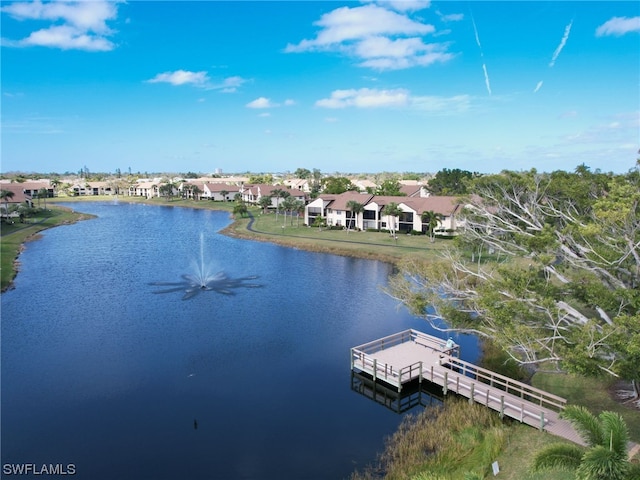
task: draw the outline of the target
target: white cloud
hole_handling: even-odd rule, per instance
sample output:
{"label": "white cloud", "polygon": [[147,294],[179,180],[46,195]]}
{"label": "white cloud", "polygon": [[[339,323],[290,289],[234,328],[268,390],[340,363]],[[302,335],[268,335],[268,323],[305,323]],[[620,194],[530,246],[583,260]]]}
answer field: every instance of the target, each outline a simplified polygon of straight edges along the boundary
{"label": "white cloud", "polygon": [[334,109],[352,108],[409,108],[429,112],[443,112],[447,113],[463,111],[468,109],[471,99],[466,95],[462,95],[450,97],[426,96],[412,96],[407,89],[396,89],[384,90],[363,88],[361,89],[334,90],[329,98],[318,100],[315,105],[319,107]]}
{"label": "white cloud", "polygon": [[553,67],[558,57],[566,44],[569,37],[573,21],[573,20],[565,27],[565,31],[560,43],[554,52],[551,60],[548,67]]}
{"label": "white cloud", "polygon": [[441,14],[438,12],[442,21],[447,22],[462,21],[464,18],[464,14]]}
{"label": "white cloud", "polygon": [[533,91],[533,93],[537,93],[539,91],[543,84],[543,81],[539,81]]}
{"label": "white cloud", "polygon": [[394,10],[403,12],[406,11],[415,11],[431,7],[430,6],[430,0],[376,0],[375,4],[376,3],[379,5],[390,8]]}
{"label": "white cloud", "polygon": [[267,108],[272,108],[279,105],[273,103],[269,98],[264,97],[260,97],[245,105],[248,108],[260,109]]}
{"label": "white cloud", "polygon": [[231,93],[236,92],[238,88],[244,84],[247,80],[239,76],[232,76],[224,79],[221,83],[211,85],[207,88],[212,89],[220,89],[224,93]]}
{"label": "white cloud", "polygon": [[107,25],[106,21],[115,19],[117,15],[117,9],[116,2],[99,0],[91,1],[49,2],[43,3],[39,0],[32,2],[18,2],[2,7],[1,11],[19,20],[37,20],[63,23],[34,31],[22,40],[11,40],[3,39],[3,45],[16,47],[39,46],[64,49],[73,49],[89,51],[105,51],[112,50],[116,46],[107,38],[114,33]]}
{"label": "white cloud", "polygon": [[[273,101],[269,98],[265,97],[260,97],[245,105],[247,108],[262,109],[271,108],[275,108],[283,106],[292,106],[296,104],[295,100],[291,99],[287,99],[281,104]],[[267,116],[266,114],[261,116]]]}
{"label": "white cloud", "polygon": [[471,101],[471,98],[467,95],[459,95],[450,97],[430,96],[412,96],[410,99],[411,107],[418,110],[434,113],[456,113],[465,111],[469,109]]}
{"label": "white cloud", "polygon": [[316,106],[335,109],[350,107],[363,108],[392,107],[399,107],[408,105],[409,97],[408,91],[404,89],[386,90],[382,90],[364,88],[360,89],[336,90],[331,93],[330,98],[323,99],[316,101]]}
{"label": "white cloud", "polygon": [[[415,66],[426,66],[439,61],[446,61],[454,57],[446,52],[447,44],[425,44],[421,36],[435,33],[435,26],[414,20],[407,15],[373,4],[368,4],[363,6],[353,7],[341,7],[323,15],[315,24],[321,28],[315,38],[303,40],[296,45],[288,44],[284,52],[293,53],[311,51],[333,51],[352,56],[360,60],[359,66],[382,70],[407,68]],[[405,11],[413,10],[409,6],[412,2],[406,2]]]}
{"label": "white cloud", "polygon": [[640,15],[635,17],[614,17],[612,18],[596,29],[596,37],[611,35],[618,36],[633,32],[640,32]]}
{"label": "white cloud", "polygon": [[153,78],[146,81],[149,83],[168,83],[175,86],[190,84],[203,87],[209,84],[209,78],[206,71],[195,72],[182,70],[171,71],[158,74]]}

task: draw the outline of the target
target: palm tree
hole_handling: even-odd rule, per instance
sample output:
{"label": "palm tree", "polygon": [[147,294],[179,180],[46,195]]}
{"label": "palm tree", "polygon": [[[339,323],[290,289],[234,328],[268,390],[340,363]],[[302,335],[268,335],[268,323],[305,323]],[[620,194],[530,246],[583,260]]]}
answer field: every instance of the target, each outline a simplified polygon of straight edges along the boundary
{"label": "palm tree", "polygon": [[435,242],[435,229],[439,224],[442,219],[442,215],[434,212],[435,211],[426,211],[422,213],[421,218],[423,224],[426,224],[427,228],[427,232],[429,233],[431,243]]}
{"label": "palm tree", "polygon": [[304,202],[300,200],[296,200],[295,203],[295,210],[297,214],[297,225],[295,226],[299,227],[299,223],[301,214],[304,215],[305,208],[305,204]]}
{"label": "palm tree", "polygon": [[7,190],[0,190],[0,196],[5,204],[5,214],[9,214],[8,205],[9,200],[13,198],[15,194],[13,191]]}
{"label": "palm tree", "polygon": [[272,197],[270,196],[261,196],[258,203],[263,210],[263,213],[266,213],[268,208],[272,203]]}
{"label": "palm tree", "polygon": [[570,405],[562,412],[561,416],[569,420],[587,444],[586,448],[577,445],[561,444],[553,444],[538,452],[534,459],[533,470],[538,471],[549,468],[556,468],[576,471],[576,478],[583,480],[625,480],[633,478],[640,478],[640,466],[630,464],[627,451],[629,437],[626,424],[619,413],[607,411],[600,413],[597,417],[591,413],[583,406]]}
{"label": "palm tree", "polygon": [[382,209],[382,214],[390,218],[388,218],[387,224],[392,235],[397,242],[396,227],[397,217],[402,214],[402,210],[396,202],[391,202]]}
{"label": "palm tree", "polygon": [[223,198],[223,201],[227,202],[227,196],[229,192],[226,190],[221,190],[220,193]]}
{"label": "palm tree", "polygon": [[[297,200],[291,196],[289,195],[288,197],[287,195],[281,205],[284,211],[284,222],[283,226],[286,224],[287,212],[291,212],[291,217],[293,217],[293,212],[296,208],[297,206],[296,204]],[[293,224],[293,218],[291,218],[291,224]]]}
{"label": "palm tree", "polygon": [[200,195],[204,192],[196,185],[191,185],[191,193],[193,197],[196,201],[199,201],[200,197]]}
{"label": "palm tree", "polygon": [[46,211],[46,199],[48,196],[48,190],[45,188],[42,188],[37,191],[38,199],[39,201],[41,197],[42,198],[44,199],[44,208]]}
{"label": "palm tree", "polygon": [[[357,221],[358,215],[364,211],[364,205],[354,200],[349,200],[346,205],[347,209],[351,211],[352,218],[354,227],[354,229],[358,230]],[[349,229],[351,224],[349,223]]]}

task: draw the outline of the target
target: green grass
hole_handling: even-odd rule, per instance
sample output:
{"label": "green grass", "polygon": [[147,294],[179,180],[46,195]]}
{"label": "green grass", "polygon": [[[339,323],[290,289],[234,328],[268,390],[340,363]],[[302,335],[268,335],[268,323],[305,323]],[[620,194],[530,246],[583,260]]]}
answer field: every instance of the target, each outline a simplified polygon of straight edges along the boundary
{"label": "green grass", "polygon": [[451,240],[437,239],[432,243],[426,235],[399,234],[395,240],[388,232],[320,229],[304,226],[302,220],[298,223],[296,218],[287,217],[286,222],[282,214],[277,216],[273,213],[264,214],[258,209],[249,209],[255,218],[252,227],[257,233],[247,231],[248,218],[240,219],[226,230],[228,234],[302,248],[307,250],[388,261],[394,263],[409,255],[427,258],[435,258],[441,250],[450,244]]}
{"label": "green grass", "polygon": [[621,404],[612,398],[612,391],[626,388],[606,378],[579,377],[579,376],[556,373],[537,372],[532,379],[532,383],[535,387],[566,398],[569,404],[583,405],[596,415],[603,411],[611,411],[619,413],[624,419],[628,427],[631,440],[640,444],[640,411]]}

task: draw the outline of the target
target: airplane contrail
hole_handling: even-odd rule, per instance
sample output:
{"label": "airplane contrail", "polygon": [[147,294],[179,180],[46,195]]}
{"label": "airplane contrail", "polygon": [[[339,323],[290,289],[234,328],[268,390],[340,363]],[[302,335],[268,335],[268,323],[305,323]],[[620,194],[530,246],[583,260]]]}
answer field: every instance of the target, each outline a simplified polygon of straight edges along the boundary
{"label": "airplane contrail", "polygon": [[551,60],[548,67],[553,67],[557,59],[564,47],[569,37],[573,21],[573,18],[570,23],[565,27],[565,31],[560,43],[554,52]]}
{"label": "airplane contrail", "polygon": [[490,82],[486,66],[487,65],[483,63],[483,69],[485,77],[485,82],[487,90],[490,96],[492,93],[490,85]]}
{"label": "airplane contrail", "polygon": [[[470,9],[470,14],[473,28],[475,36],[476,42],[480,50],[481,59],[485,57],[484,56],[482,48],[474,18],[472,13]],[[485,84],[490,97],[492,93],[490,85],[490,81],[486,65],[484,62],[482,66],[485,78]]]}
{"label": "airplane contrail", "polygon": [[533,91],[533,93],[535,93],[539,91],[543,84],[543,83],[542,79],[541,82],[540,80]]}

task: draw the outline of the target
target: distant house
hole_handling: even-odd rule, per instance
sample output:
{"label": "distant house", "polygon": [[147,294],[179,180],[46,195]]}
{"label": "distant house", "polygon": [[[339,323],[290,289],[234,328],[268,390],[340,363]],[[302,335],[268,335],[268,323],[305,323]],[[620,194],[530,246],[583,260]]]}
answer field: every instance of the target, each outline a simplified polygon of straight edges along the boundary
{"label": "distant house", "polygon": [[47,191],[47,198],[50,198],[54,197],[54,190],[49,181],[50,180],[43,180],[41,181],[31,181],[20,183],[19,184],[25,194],[33,198],[37,198],[39,195],[41,190],[43,189]]}
{"label": "distant house", "polygon": [[[339,195],[322,195],[308,204],[305,210],[305,221],[306,225],[312,225],[316,218],[320,216],[326,219],[327,225],[347,227],[353,225],[357,225],[364,229],[384,230],[389,229],[390,222],[395,222],[398,231],[405,232],[418,231],[426,234],[427,226],[422,220],[422,214],[429,211],[436,213],[440,219],[435,230],[435,235],[449,235],[455,232],[460,226],[456,218],[462,208],[459,198],[450,196],[444,197],[431,196],[427,197],[379,196],[354,192],[346,192]],[[393,219],[383,213],[386,206],[391,203],[397,204],[402,214]],[[363,212],[354,215],[347,206],[350,201],[355,201],[363,205]]]}
{"label": "distant house", "polygon": [[313,225],[317,218],[327,218],[327,207],[339,196],[334,194],[322,194],[315,199],[308,203],[305,209],[304,222],[307,225]]}
{"label": "distant house", "polygon": [[240,187],[226,183],[204,183],[202,188],[203,192],[200,197],[215,201],[229,201],[234,200],[235,195],[242,192]]}
{"label": "distant house", "polygon": [[129,188],[129,192],[131,196],[140,196],[148,198],[159,197],[159,189],[160,183],[156,181],[139,181],[133,185]]}
{"label": "distant house", "polygon": [[241,191],[242,199],[245,203],[258,204],[261,198],[266,196],[271,198],[271,208],[275,208],[283,201],[283,197],[277,196],[276,193],[279,190],[283,192],[287,192],[290,196],[298,200],[306,203],[307,194],[306,193],[281,186],[277,186],[266,184],[256,184],[252,185],[244,185]]}
{"label": "distant house", "polygon": [[0,183],[0,189],[6,191],[14,193],[12,197],[4,199],[0,199],[0,206],[3,217],[7,217],[12,206],[16,206],[23,205],[33,207],[33,200],[31,195],[26,193],[22,183]]}
{"label": "distant house", "polygon": [[72,190],[75,196],[84,196],[111,195],[115,194],[114,188],[112,187],[111,183],[107,182],[88,182],[84,184],[76,184],[72,186]]}
{"label": "distant house", "polygon": [[309,181],[306,179],[288,179],[283,181],[284,186],[285,186],[289,189],[294,190],[298,190],[306,193],[310,193],[311,189]]}
{"label": "distant house", "polygon": [[327,225],[332,226],[354,227],[362,225],[361,219],[362,213],[355,215],[348,207],[348,202],[353,201],[362,204],[363,206],[367,205],[374,196],[370,194],[348,191],[336,196],[326,209],[326,217]]}
{"label": "distant house", "polygon": [[351,180],[351,183],[356,186],[357,190],[361,192],[373,192],[378,186],[373,182],[369,180],[363,179],[353,179],[355,180]]}

